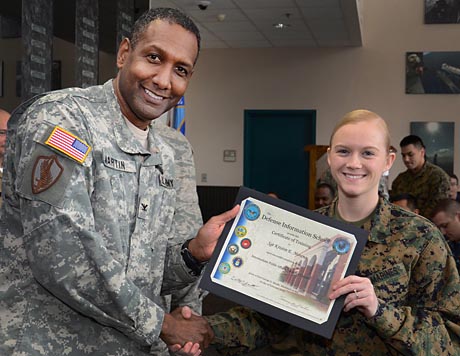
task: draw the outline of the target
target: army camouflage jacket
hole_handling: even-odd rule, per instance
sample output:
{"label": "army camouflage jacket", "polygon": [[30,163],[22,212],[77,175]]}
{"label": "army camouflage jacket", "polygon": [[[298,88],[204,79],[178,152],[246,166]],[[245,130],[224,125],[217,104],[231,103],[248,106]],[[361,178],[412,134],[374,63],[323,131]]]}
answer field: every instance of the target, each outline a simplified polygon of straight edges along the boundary
{"label": "army camouflage jacket", "polygon": [[391,196],[408,193],[416,197],[420,215],[429,218],[431,212],[440,200],[449,197],[450,185],[449,176],[445,173],[443,169],[427,161],[426,161],[421,171],[416,174],[415,175],[408,170],[399,174],[392,183]]}
{"label": "army camouflage jacket", "polygon": [[27,109],[28,104],[14,112],[9,122],[4,187],[5,200],[1,210],[0,279],[0,355],[117,355],[170,354],[159,337],[164,315],[172,307],[182,304],[199,306],[197,278],[191,275],[180,254],[181,246],[186,239],[194,237],[202,222],[197,200],[194,166],[190,145],[182,135],[163,125],[152,123],[149,132],[149,150],[145,150],[126,125],[113,91],[112,80],[103,85],[84,89],[73,88],[51,93],[38,99]]}

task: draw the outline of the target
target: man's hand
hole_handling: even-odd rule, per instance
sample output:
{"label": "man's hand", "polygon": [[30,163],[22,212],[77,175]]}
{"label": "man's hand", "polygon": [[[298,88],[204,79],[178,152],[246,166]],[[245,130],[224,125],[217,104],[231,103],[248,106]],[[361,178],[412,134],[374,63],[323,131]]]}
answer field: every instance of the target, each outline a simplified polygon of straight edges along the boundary
{"label": "man's hand", "polygon": [[[182,313],[182,307],[179,307],[169,314],[165,314],[162,330],[159,337],[168,345],[177,350],[178,345],[185,349],[190,350],[190,354],[196,354],[197,351],[202,350],[207,347],[214,336],[212,329],[204,318],[186,310],[184,312],[187,318],[184,317]],[[199,347],[198,347],[194,344],[199,344]],[[190,310],[188,307],[183,307],[186,308]]]}
{"label": "man's hand", "polygon": [[[182,346],[179,344],[175,344],[168,347],[170,351],[182,356],[198,356],[201,354],[202,350],[200,349],[200,345],[197,343],[188,342],[184,345]],[[190,307],[186,306],[182,307],[181,312],[182,316],[186,319],[190,319],[192,315],[199,315],[193,311]]]}
{"label": "man's hand", "polygon": [[213,252],[218,239],[221,234],[226,223],[232,219],[237,215],[239,209],[239,205],[236,205],[233,209],[211,218],[204,226],[200,228],[196,237],[190,241],[188,248],[195,259],[201,262],[209,260]]}

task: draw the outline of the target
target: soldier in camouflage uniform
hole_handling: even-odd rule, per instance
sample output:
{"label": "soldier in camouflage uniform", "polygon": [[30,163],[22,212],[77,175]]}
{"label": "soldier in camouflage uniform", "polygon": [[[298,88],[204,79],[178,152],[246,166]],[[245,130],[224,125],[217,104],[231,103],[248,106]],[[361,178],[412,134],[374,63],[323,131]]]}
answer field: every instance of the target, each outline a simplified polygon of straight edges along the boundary
{"label": "soldier in camouflage uniform", "polygon": [[[331,300],[345,295],[344,307],[331,340],[297,329],[293,329],[299,352],[308,355],[360,356],[407,355],[460,355],[460,282],[454,259],[440,231],[426,219],[392,204],[378,194],[378,186],[382,172],[390,168],[395,158],[395,153],[389,153],[389,135],[385,122],[374,113],[364,110],[357,110],[346,115],[333,131],[328,158],[332,173],[338,185],[338,195],[331,205],[320,209],[320,213],[355,225],[369,231],[369,236],[355,274],[346,277],[332,286],[328,293]],[[214,342],[224,355],[248,351],[277,341],[284,325],[247,308],[240,307],[206,317],[216,334]]]}
{"label": "soldier in camouflage uniform", "polygon": [[405,172],[400,173],[392,183],[391,196],[408,193],[416,197],[420,214],[421,215],[429,218],[432,210],[440,200],[449,197],[450,189],[450,182],[449,177],[445,171],[439,167],[427,161],[425,154],[425,147],[420,137],[413,135],[409,135],[402,139],[400,143],[403,161],[407,168]]}
{"label": "soldier in camouflage uniform", "polygon": [[441,200],[432,212],[431,220],[440,230],[445,237],[453,253],[457,266],[457,268],[460,272],[460,203],[451,198]]}
{"label": "soldier in camouflage uniform", "polygon": [[151,121],[177,104],[184,93],[192,73],[199,50],[199,33],[195,25],[179,11],[170,9],[151,9],[137,21],[130,39],[123,39],[116,58],[119,71],[116,78],[101,85],[85,89],[73,88],[50,93],[24,104],[13,113],[8,129],[5,181],[5,200],[1,211],[0,290],[0,355],[119,355],[169,355],[167,345],[184,345],[183,353],[198,354],[212,336],[212,331],[202,317],[194,315],[184,320],[179,306],[188,305],[200,311],[200,292],[197,286],[203,262],[209,258],[226,221],[237,215],[235,209],[212,219],[199,230],[202,222],[197,199],[193,158],[189,143],[179,132]]}

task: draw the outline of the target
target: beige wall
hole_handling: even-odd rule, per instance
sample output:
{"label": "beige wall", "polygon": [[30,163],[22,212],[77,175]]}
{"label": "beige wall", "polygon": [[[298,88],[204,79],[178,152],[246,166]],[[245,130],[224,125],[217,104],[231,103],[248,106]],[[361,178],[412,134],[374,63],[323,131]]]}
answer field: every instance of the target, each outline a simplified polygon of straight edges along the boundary
{"label": "beige wall", "polygon": [[[209,176],[207,185],[241,185],[243,178],[243,114],[245,109],[317,109],[317,144],[327,144],[334,123],[345,113],[356,108],[365,108],[375,111],[388,120],[395,147],[409,131],[409,121],[456,121],[456,153],[458,149],[460,118],[460,95],[405,95],[405,51],[459,51],[460,25],[423,25],[423,1],[379,0],[364,0],[362,6],[364,47],[353,48],[307,49],[225,49],[203,50],[186,98],[187,134],[194,148],[198,180],[203,172]],[[0,60],[5,61],[5,97],[0,98],[0,106],[10,110],[18,103],[15,93],[15,61],[20,58],[21,47],[19,40],[0,40]],[[56,38],[54,45],[54,58],[62,61],[63,86],[73,85],[74,50],[72,45]],[[115,56],[100,52],[100,83],[115,75]],[[237,163],[223,163],[222,158],[224,149],[237,149]],[[404,168],[399,155],[389,177],[391,181]],[[455,173],[460,174],[460,156],[455,154]],[[281,139],[274,145],[283,144]]]}
{"label": "beige wall", "polygon": [[[364,0],[362,16],[363,47],[335,49],[277,49],[203,50],[186,99],[187,125],[187,135],[194,147],[198,180],[202,172],[208,174],[208,185],[242,185],[243,169],[243,113],[245,109],[317,109],[317,144],[327,144],[334,124],[345,113],[356,108],[366,108],[381,114],[389,123],[393,144],[399,148],[399,141],[409,133],[409,121],[455,121],[456,153],[458,148],[460,121],[460,95],[405,95],[405,51],[460,51],[460,25],[423,25],[423,1],[379,0]],[[237,163],[224,163],[222,159],[224,149],[237,149]],[[391,172],[390,181],[405,168],[399,154]],[[455,172],[460,173],[460,156],[455,154]],[[283,144],[281,139],[273,145]]]}

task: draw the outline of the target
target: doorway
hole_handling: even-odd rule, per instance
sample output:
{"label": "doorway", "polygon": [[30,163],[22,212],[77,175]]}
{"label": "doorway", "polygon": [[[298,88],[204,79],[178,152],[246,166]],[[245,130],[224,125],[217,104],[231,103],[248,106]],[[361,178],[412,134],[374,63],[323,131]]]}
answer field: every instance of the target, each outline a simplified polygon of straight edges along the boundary
{"label": "doorway", "polygon": [[303,207],[308,207],[309,154],[304,151],[304,146],[316,143],[316,110],[244,110],[244,165],[243,182],[245,186],[265,193],[275,192],[281,199]]}

